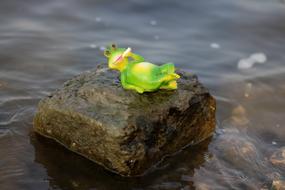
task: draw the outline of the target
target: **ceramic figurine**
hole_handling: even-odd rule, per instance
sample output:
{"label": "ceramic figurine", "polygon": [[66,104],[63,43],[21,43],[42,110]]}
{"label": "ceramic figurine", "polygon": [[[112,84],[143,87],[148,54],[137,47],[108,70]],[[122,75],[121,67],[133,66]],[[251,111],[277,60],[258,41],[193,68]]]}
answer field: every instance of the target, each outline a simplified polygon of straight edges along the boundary
{"label": "ceramic figurine", "polygon": [[144,61],[144,59],[142,56],[132,53],[131,48],[118,48],[113,44],[108,48],[104,51],[104,55],[108,58],[108,65],[110,69],[114,69],[119,70],[121,74],[120,77],[121,83],[124,89],[129,89],[137,91],[139,93],[147,92],[151,92],[155,91],[159,89],[163,89],[172,90],[177,89],[177,84],[176,80],[181,77],[175,73],[175,67],[173,63],[167,63],[160,66]]}

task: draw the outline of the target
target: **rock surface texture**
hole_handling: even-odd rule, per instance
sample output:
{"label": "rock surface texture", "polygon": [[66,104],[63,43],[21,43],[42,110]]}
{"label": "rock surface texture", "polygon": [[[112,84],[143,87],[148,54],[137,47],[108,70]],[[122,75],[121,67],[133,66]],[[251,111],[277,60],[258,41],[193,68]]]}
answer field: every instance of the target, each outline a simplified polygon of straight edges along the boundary
{"label": "rock surface texture", "polygon": [[67,148],[103,166],[109,170],[124,176],[132,176],[141,175],[164,157],[180,150],[184,147],[191,144],[196,144],[201,141],[212,135],[215,127],[215,100],[203,86],[198,81],[196,76],[182,71],[176,71],[181,77],[178,81],[178,90],[172,91],[161,90],[153,93],[149,93],[139,94],[133,91],[125,90],[122,88],[119,80],[119,73],[111,70],[103,66],[99,65],[96,69],[82,74],[66,82],[63,87],[44,99],[40,101],[37,112],[34,119],[34,130],[41,135],[51,138],[62,144]]}

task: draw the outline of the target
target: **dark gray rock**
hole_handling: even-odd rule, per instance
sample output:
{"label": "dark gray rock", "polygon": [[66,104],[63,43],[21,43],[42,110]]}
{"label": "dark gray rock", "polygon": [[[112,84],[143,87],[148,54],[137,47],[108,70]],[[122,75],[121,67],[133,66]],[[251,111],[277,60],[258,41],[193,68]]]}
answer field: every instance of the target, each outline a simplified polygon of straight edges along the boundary
{"label": "dark gray rock", "polygon": [[139,94],[133,91],[125,90],[122,88],[119,80],[119,73],[111,70],[103,66],[98,66],[98,68],[92,71],[84,73],[66,82],[63,87],[41,101],[34,119],[34,130],[41,135],[51,138],[62,144],[67,148],[91,160],[120,175],[129,176],[141,175],[154,164],[158,163],[163,157],[174,153],[186,146],[192,144],[196,144],[210,136],[213,132],[215,127],[215,100],[203,86],[198,82],[197,77],[186,72],[178,71],[176,72],[182,76],[178,81],[178,90],[172,91],[162,90],[152,93]]}

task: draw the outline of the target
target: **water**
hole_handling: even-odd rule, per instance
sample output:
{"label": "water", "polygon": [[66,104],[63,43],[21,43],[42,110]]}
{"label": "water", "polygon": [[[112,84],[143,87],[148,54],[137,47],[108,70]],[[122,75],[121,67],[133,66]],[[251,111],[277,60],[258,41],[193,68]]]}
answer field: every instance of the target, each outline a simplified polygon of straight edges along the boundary
{"label": "water", "polygon": [[[182,190],[195,189],[269,189],[273,180],[284,179],[285,171],[281,166],[273,165],[270,161],[271,155],[285,145],[285,83],[285,23],[285,3],[280,0],[219,0],[213,1],[201,0],[197,1],[147,0],[103,0],[52,0],[48,1],[38,0],[2,0],[0,4],[0,155],[0,189],[6,190],[77,189],[107,190],[120,189],[140,190],[145,189],[178,189]],[[134,52],[144,55],[147,60],[158,63],[173,62],[179,67],[197,74],[202,82],[208,87],[217,100],[217,129],[215,135],[210,139],[197,146],[191,147],[166,160],[151,173],[143,177],[131,179],[121,178],[47,140],[37,137],[32,130],[32,120],[38,101],[60,86],[66,80],[105,61],[102,51],[105,45],[115,41],[119,46],[132,47]],[[266,56],[266,63],[254,63],[248,68],[239,68],[238,63],[256,53],[261,53]]]}

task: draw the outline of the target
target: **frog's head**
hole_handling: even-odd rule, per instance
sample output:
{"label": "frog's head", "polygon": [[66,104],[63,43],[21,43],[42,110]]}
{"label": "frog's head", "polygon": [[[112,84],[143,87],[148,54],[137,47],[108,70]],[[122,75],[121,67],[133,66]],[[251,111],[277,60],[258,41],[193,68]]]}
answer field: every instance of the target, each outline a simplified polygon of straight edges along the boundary
{"label": "frog's head", "polygon": [[111,46],[107,48],[104,52],[104,54],[108,59],[108,65],[110,69],[115,69],[120,71],[124,70],[124,69],[128,63],[128,59],[126,55],[128,53],[127,50],[129,49],[121,48],[117,48],[115,44],[112,44]]}

